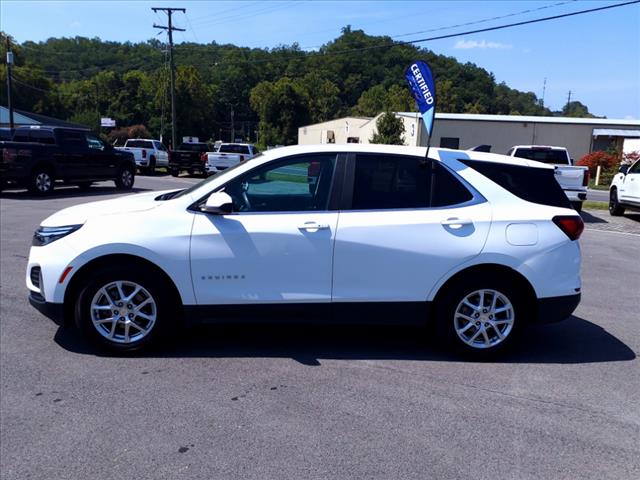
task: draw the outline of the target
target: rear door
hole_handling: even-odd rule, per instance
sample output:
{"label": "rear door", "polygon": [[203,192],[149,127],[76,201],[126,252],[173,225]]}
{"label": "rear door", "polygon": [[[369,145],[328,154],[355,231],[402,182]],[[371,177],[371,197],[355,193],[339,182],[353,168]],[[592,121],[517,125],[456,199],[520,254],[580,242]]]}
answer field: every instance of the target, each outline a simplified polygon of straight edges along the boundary
{"label": "rear door", "polygon": [[57,168],[57,175],[64,178],[80,178],[90,176],[91,169],[88,163],[88,159],[86,155],[87,146],[85,137],[83,132],[74,130],[59,129],[55,131],[59,150],[55,157]]}
{"label": "rear door", "polygon": [[347,195],[346,207],[340,214],[335,247],[332,297],[334,302],[360,302],[365,301],[388,302],[425,302],[433,286],[448,272],[481,252],[488,233],[491,219],[491,208],[485,200],[466,186],[450,171],[438,162],[410,156],[370,154],[359,154],[349,162],[345,191]]}
{"label": "rear door", "polygon": [[107,146],[103,140],[88,131],[85,135],[86,148],[85,151],[85,156],[87,168],[87,175],[93,178],[111,178],[115,175],[115,171],[117,166],[115,157],[112,152]]}

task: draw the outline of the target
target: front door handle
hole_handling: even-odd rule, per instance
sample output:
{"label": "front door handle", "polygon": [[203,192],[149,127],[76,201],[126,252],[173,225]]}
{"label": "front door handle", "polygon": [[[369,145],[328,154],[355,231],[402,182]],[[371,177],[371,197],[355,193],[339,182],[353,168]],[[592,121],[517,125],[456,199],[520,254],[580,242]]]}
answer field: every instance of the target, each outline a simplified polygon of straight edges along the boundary
{"label": "front door handle", "polygon": [[461,228],[466,225],[469,225],[473,223],[471,219],[461,219],[456,217],[452,217],[441,221],[442,226],[447,226],[452,228],[453,229],[457,229]]}
{"label": "front door handle", "polygon": [[311,221],[298,226],[299,231],[300,230],[305,230],[310,232],[314,232],[319,230],[328,229],[329,229],[329,224],[324,224]]}

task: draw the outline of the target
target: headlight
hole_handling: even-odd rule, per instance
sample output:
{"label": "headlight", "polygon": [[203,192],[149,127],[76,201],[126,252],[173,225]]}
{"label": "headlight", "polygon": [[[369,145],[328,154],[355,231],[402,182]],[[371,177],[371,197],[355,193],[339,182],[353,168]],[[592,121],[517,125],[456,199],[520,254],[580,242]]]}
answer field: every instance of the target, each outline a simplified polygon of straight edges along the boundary
{"label": "headlight", "polygon": [[72,233],[82,227],[82,225],[68,225],[70,226],[48,227],[40,226],[34,233],[32,244],[34,246],[43,246],[51,243]]}

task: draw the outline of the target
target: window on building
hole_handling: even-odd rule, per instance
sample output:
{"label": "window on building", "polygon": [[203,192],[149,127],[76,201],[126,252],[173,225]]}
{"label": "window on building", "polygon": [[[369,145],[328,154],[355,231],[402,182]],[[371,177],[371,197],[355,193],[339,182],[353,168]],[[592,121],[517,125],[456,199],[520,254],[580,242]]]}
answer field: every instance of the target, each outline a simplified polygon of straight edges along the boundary
{"label": "window on building", "polygon": [[440,142],[440,147],[443,148],[455,149],[459,149],[460,141],[460,139],[455,137],[441,137]]}

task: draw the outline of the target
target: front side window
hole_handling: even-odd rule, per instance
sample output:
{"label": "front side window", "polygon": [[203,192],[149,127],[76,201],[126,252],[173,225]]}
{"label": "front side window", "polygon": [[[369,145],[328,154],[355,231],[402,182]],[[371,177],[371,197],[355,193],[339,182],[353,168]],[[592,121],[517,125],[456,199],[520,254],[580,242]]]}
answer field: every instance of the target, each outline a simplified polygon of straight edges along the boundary
{"label": "front side window", "polygon": [[266,212],[311,211],[326,210],[327,208],[336,158],[336,154],[321,154],[317,155],[308,155],[259,167],[226,184],[223,190],[233,198],[234,210],[241,212]]}
{"label": "front side window", "polygon": [[628,174],[636,174],[640,173],[640,161],[638,161],[629,169]]}
{"label": "front side window", "polygon": [[101,151],[105,149],[103,142],[97,137],[93,135],[87,134],[86,136],[86,140],[88,148],[94,150],[99,150]]}

